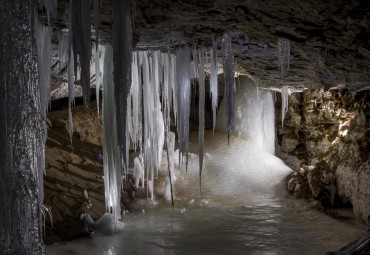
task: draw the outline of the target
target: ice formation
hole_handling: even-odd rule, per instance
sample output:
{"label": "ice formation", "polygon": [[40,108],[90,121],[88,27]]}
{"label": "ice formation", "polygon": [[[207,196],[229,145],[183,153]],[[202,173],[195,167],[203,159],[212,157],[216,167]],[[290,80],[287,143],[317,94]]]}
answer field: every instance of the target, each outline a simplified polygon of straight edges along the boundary
{"label": "ice formation", "polygon": [[[273,155],[275,151],[275,116],[273,92],[265,89],[261,89],[256,86],[252,80],[245,77],[239,77],[240,82],[240,86],[237,86],[235,100],[235,116],[233,134],[244,139],[258,147],[263,149]],[[224,131],[227,131],[227,127],[223,110],[225,105],[224,101],[221,105],[219,114],[217,118],[217,129]]]}
{"label": "ice formation", "polygon": [[103,87],[103,136],[104,178],[106,210],[113,215],[114,220],[119,220],[121,216],[120,197],[121,199],[121,182],[123,166],[121,150],[120,149],[117,142],[116,109],[115,102],[115,89],[113,81],[113,52],[112,47],[108,45],[105,48],[104,64]]}
{"label": "ice formation", "polygon": [[199,148],[199,163],[200,193],[201,191],[201,181],[203,165],[203,161],[204,139],[204,117],[205,95],[205,53],[202,49],[199,52],[199,68],[198,72],[199,78],[199,142],[198,140]]}
{"label": "ice formation", "polygon": [[279,38],[277,46],[278,64],[280,70],[282,74],[286,73],[289,69],[290,63],[290,42],[288,39],[284,38]]}
{"label": "ice formation", "polygon": [[74,104],[75,95],[74,92],[75,87],[74,84],[74,69],[73,52],[71,48],[70,54],[70,58],[68,66],[68,88],[69,98],[68,105],[69,125],[69,132],[71,144],[72,144],[73,124],[72,114],[72,110],[71,109]]}
{"label": "ice formation", "polygon": [[223,62],[224,79],[225,85],[225,94],[224,92],[225,107],[227,122],[228,144],[229,142],[231,133],[233,128],[234,120],[234,104],[235,90],[234,67],[234,58],[231,47],[232,47],[231,39],[229,35],[225,33],[222,40]]}
{"label": "ice formation", "polygon": [[91,35],[90,14],[90,10],[91,4],[90,0],[83,1],[70,1],[71,9],[71,25],[73,37],[72,43],[74,55],[75,74],[77,74],[78,63],[81,68],[81,84],[83,91],[83,97],[85,108],[88,109],[90,104],[90,74],[91,46]]}
{"label": "ice formation", "polygon": [[131,84],[131,64],[132,42],[131,8],[132,1],[129,0],[125,1],[114,1],[113,4],[113,56],[114,68],[113,72],[115,104],[116,111],[117,131],[118,146],[121,149],[122,155],[126,155],[127,137],[126,127],[127,115],[127,99]]}
{"label": "ice formation", "polygon": [[190,85],[190,52],[189,48],[184,47],[176,50],[176,70],[177,104],[178,109],[177,112],[178,116],[177,125],[178,136],[179,150],[180,154],[186,153],[186,166],[187,168],[189,141],[188,143],[189,129],[190,101],[191,94]]}
{"label": "ice formation", "polygon": [[281,92],[282,108],[282,114],[281,112],[282,118],[282,127],[283,127],[285,116],[286,112],[287,113],[289,105],[289,97],[291,93],[288,86],[285,86],[281,88]]}
{"label": "ice formation", "polygon": [[140,152],[142,152],[142,88],[141,65],[138,52],[134,52],[132,56],[132,75],[131,81],[132,79],[130,95],[132,102],[128,101],[128,107],[129,105],[128,111],[131,111],[131,103],[132,105],[132,131],[130,135],[132,143],[133,143],[135,151],[136,151],[139,145]]}
{"label": "ice formation", "polygon": [[212,99],[212,103],[213,121],[213,131],[214,131],[216,124],[216,114],[218,103],[218,85],[217,76],[218,72],[217,65],[217,43],[213,40],[212,44],[212,48],[210,52],[210,91]]}
{"label": "ice formation", "polygon": [[93,53],[95,68],[95,75],[96,97],[97,111],[99,115],[99,105],[100,87],[100,49],[98,45],[97,44],[94,48],[93,46]]}
{"label": "ice formation", "polygon": [[140,156],[135,158],[134,161],[134,173],[135,183],[135,187],[138,188],[140,187],[140,183],[141,183],[141,187],[144,188],[144,169],[143,158],[141,154]]}
{"label": "ice formation", "polygon": [[36,20],[35,25],[35,36],[37,48],[38,61],[38,65],[40,84],[40,100],[44,100],[41,104],[43,116],[46,118],[47,109],[50,99],[50,92],[51,70],[51,30],[48,26],[44,26],[43,24]]}

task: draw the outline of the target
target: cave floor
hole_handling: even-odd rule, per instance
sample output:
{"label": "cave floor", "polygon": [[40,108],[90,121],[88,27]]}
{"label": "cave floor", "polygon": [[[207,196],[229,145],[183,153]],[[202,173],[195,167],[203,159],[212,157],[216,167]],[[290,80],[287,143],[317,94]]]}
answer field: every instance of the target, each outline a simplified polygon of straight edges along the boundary
{"label": "cave floor", "polygon": [[[123,217],[124,231],[110,236],[99,232],[90,238],[47,246],[47,254],[103,254],[109,255],[132,254],[323,254],[328,251],[336,250],[366,233],[366,226],[354,220],[341,220],[330,217],[305,201],[293,198],[285,190],[285,178],[290,169],[277,158],[239,138],[232,137],[228,147],[226,134],[217,132],[213,137],[212,132],[205,132],[204,167],[202,181],[202,194],[199,195],[198,155],[190,153],[188,171],[177,169],[175,173],[177,180],[174,184],[175,206],[172,208],[169,202],[164,200],[162,195],[165,189],[165,175],[167,167],[165,160],[156,183],[156,203],[145,199],[145,191],[138,192],[131,213]],[[192,133],[190,139],[190,152],[198,152],[197,142],[198,134]]]}

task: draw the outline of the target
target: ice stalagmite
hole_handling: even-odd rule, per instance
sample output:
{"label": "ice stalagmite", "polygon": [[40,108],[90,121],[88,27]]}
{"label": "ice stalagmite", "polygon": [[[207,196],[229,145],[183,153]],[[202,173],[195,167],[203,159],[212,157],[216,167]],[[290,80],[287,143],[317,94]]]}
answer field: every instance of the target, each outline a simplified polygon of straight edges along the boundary
{"label": "ice stalagmite", "polygon": [[104,63],[103,90],[103,140],[104,174],[105,198],[107,212],[113,214],[114,221],[120,219],[121,215],[120,199],[121,197],[121,181],[123,168],[120,148],[117,143],[116,116],[115,97],[115,89],[113,81],[113,52],[111,46],[106,46],[105,50]]}
{"label": "ice stalagmite", "polygon": [[205,62],[205,55],[203,50],[199,50],[199,72],[198,70],[199,77],[199,165],[200,187],[200,193],[201,191],[201,180],[203,164],[204,136],[204,116],[205,94]]}
{"label": "ice stalagmite", "polygon": [[[176,70],[177,104],[178,109],[177,112],[178,116],[177,127],[178,135],[179,151],[181,156],[185,152],[186,154],[186,167],[187,169],[188,155],[188,149],[189,141],[188,143],[189,131],[190,100],[191,95],[190,86],[190,51],[188,47],[184,47],[176,50]],[[179,159],[183,157],[179,157]]]}
{"label": "ice stalagmite", "polygon": [[279,38],[277,46],[278,63],[279,67],[280,70],[282,74],[287,73],[285,72],[289,70],[290,62],[290,43],[288,39],[284,38]]}
{"label": "ice stalagmite", "polygon": [[216,114],[218,103],[218,85],[217,76],[218,72],[217,67],[217,45],[218,44],[213,41],[212,46],[212,48],[210,52],[210,91],[212,99],[212,103],[213,121],[213,133],[216,125]]}
{"label": "ice stalagmite", "polygon": [[85,0],[83,1],[69,1],[72,5],[71,16],[72,14],[72,27],[73,39],[72,41],[74,56],[75,74],[77,74],[77,63],[79,63],[81,70],[81,84],[83,92],[83,97],[85,109],[88,109],[90,104],[90,71],[91,49],[91,35],[90,14],[90,10],[91,4],[90,0]]}
{"label": "ice stalagmite", "polygon": [[227,33],[223,37],[222,41],[223,59],[224,83],[225,81],[225,96],[224,94],[225,102],[225,108],[227,120],[228,144],[229,142],[231,133],[233,128],[234,118],[234,106],[235,90],[234,67],[234,58],[231,47],[232,46],[231,39]]}
{"label": "ice stalagmite", "polygon": [[287,113],[289,105],[289,96],[291,93],[288,86],[285,86],[281,88],[281,92],[282,106],[282,127],[283,127],[285,116],[286,112]]}
{"label": "ice stalagmite", "polygon": [[41,218],[41,204],[43,200],[42,187],[42,180],[44,157],[45,125],[46,121],[44,112],[48,98],[41,98],[42,94],[38,72],[36,43],[33,28],[34,11],[32,8],[35,1],[27,0],[13,0],[11,1],[0,1],[0,121],[0,180],[0,254],[27,254],[34,255],[43,254]]}
{"label": "ice stalagmite", "polygon": [[126,139],[127,101],[127,97],[130,89],[131,81],[131,64],[132,42],[131,8],[132,4],[132,0],[119,1],[121,0],[114,0],[113,4],[113,59],[114,67],[113,74],[115,90],[116,117],[117,125],[117,132],[118,144],[121,150],[122,155],[126,155]]}

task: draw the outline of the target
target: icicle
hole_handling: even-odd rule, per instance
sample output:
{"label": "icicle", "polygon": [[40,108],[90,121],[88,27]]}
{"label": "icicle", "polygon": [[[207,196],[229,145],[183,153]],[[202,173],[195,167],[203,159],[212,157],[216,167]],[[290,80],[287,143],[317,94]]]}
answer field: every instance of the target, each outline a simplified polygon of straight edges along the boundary
{"label": "icicle", "polygon": [[280,70],[282,74],[287,73],[285,72],[289,70],[290,62],[290,43],[288,39],[284,38],[279,38],[277,46],[278,63],[279,67]]}
{"label": "icicle", "polygon": [[69,58],[68,56],[69,52],[69,46],[68,42],[69,38],[69,34],[68,33],[61,30],[59,33],[59,40],[58,38],[59,43],[58,52],[59,62],[58,67],[59,65],[59,72],[61,72],[64,67],[68,64]]}
{"label": "icicle", "polygon": [[204,51],[200,49],[199,56],[199,72],[198,70],[199,78],[199,166],[200,188],[200,193],[201,191],[201,179],[203,166],[203,162],[204,132],[204,116],[205,94],[205,82]]}
{"label": "icicle", "polygon": [[184,47],[176,50],[176,80],[177,92],[178,120],[177,127],[178,133],[179,151],[181,156],[186,151],[186,168],[187,170],[188,156],[188,145],[189,125],[190,103],[191,92],[190,89],[190,52],[189,48]]}
{"label": "icicle", "polygon": [[134,52],[132,60],[132,81],[131,90],[132,96],[131,94],[132,104],[132,116],[133,114],[132,123],[132,133],[131,138],[134,146],[135,152],[139,143],[141,148],[142,132],[142,98],[141,89],[142,91],[141,82],[141,72],[139,60],[139,56],[138,52]]}
{"label": "icicle", "polygon": [[103,90],[103,138],[104,176],[105,196],[107,212],[113,214],[114,220],[119,220],[121,216],[120,200],[121,196],[121,185],[122,171],[123,167],[120,148],[117,143],[116,117],[115,94],[115,87],[113,81],[113,52],[111,46],[106,46],[105,50],[104,63]]}
{"label": "icicle", "polygon": [[170,70],[169,83],[171,84],[172,98],[172,103],[175,121],[175,123],[173,124],[177,125],[178,119],[178,112],[177,114],[178,106],[177,100],[178,98],[177,94],[176,79],[176,55],[172,55],[171,53],[170,62]]}
{"label": "icicle", "polygon": [[69,1],[72,5],[72,13],[71,11],[72,18],[73,48],[75,64],[75,74],[77,69],[77,56],[81,69],[81,84],[83,92],[83,97],[85,109],[88,109],[90,105],[90,72],[91,48],[91,36],[90,13],[90,9],[91,5],[90,0],[85,0],[83,1]]}
{"label": "icicle", "polygon": [[212,99],[212,103],[213,121],[213,132],[214,132],[216,124],[216,114],[218,103],[218,85],[217,76],[218,72],[217,67],[217,43],[215,43],[213,37],[212,40],[212,48],[210,52],[210,91]]}
{"label": "icicle", "polygon": [[225,86],[225,93],[224,97],[225,99],[225,106],[227,121],[228,143],[229,143],[231,133],[233,128],[234,118],[234,106],[235,90],[234,67],[234,58],[231,47],[231,39],[228,34],[224,34],[222,42],[223,58],[223,66]]}
{"label": "icicle", "polygon": [[95,65],[95,74],[96,90],[96,94],[97,110],[99,116],[99,106],[100,88],[100,52],[99,47],[97,44],[94,50],[93,48],[93,53]]}
{"label": "icicle", "polygon": [[46,119],[47,108],[50,101],[50,96],[51,68],[51,31],[49,27],[43,25],[37,21],[35,28],[35,35],[37,48],[38,58],[38,62],[40,85],[40,97],[42,101],[41,106],[41,111]]}
{"label": "icicle", "polygon": [[74,71],[73,52],[71,48],[71,55],[68,66],[68,89],[69,97],[68,106],[69,126],[69,132],[71,144],[72,145],[73,126],[72,111],[71,109],[74,103],[75,94],[74,93],[75,88],[74,81]]}
{"label": "icicle", "polygon": [[113,1],[113,56],[114,68],[113,73],[115,92],[116,115],[118,144],[121,150],[122,155],[126,155],[126,143],[127,132],[126,128],[127,100],[128,93],[131,85],[131,64],[132,42],[131,10],[131,1],[127,0],[128,1]]}
{"label": "icicle", "polygon": [[286,112],[287,114],[289,103],[289,96],[291,93],[288,86],[285,86],[281,88],[281,92],[282,106],[282,127],[283,127],[285,116]]}
{"label": "icicle", "polygon": [[99,40],[99,0],[94,0],[94,20],[95,36],[95,44],[96,50],[98,50]]}
{"label": "icicle", "polygon": [[43,0],[43,4],[45,8],[47,14],[48,20],[48,24],[50,28],[50,14],[52,14],[55,18],[57,15],[57,0]]}

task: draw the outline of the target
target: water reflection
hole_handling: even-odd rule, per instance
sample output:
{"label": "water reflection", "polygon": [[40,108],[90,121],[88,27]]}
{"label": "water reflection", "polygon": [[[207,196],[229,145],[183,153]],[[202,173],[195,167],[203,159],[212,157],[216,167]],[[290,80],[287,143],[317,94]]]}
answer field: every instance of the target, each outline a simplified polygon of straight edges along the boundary
{"label": "water reflection", "polygon": [[[338,249],[366,232],[366,227],[334,219],[311,207],[307,202],[295,199],[285,193],[284,179],[289,169],[278,159],[255,149],[241,139],[233,138],[229,147],[224,145],[226,138],[216,132],[214,140],[206,133],[205,156],[204,185],[202,196],[199,196],[198,175],[198,162],[196,156],[190,157],[188,172],[177,172],[178,180],[175,185],[175,207],[171,208],[169,204],[161,200],[161,196],[157,195],[158,204],[154,206],[142,200],[135,201],[139,213],[144,207],[146,214],[130,214],[124,218],[125,228],[120,234],[109,236],[101,236],[97,235],[93,238],[69,242],[65,245],[60,244],[47,247],[48,254],[110,254],[114,255],[133,254],[270,254],[322,254],[328,251]],[[192,142],[194,152],[196,143]],[[186,212],[181,211],[186,207]]]}

